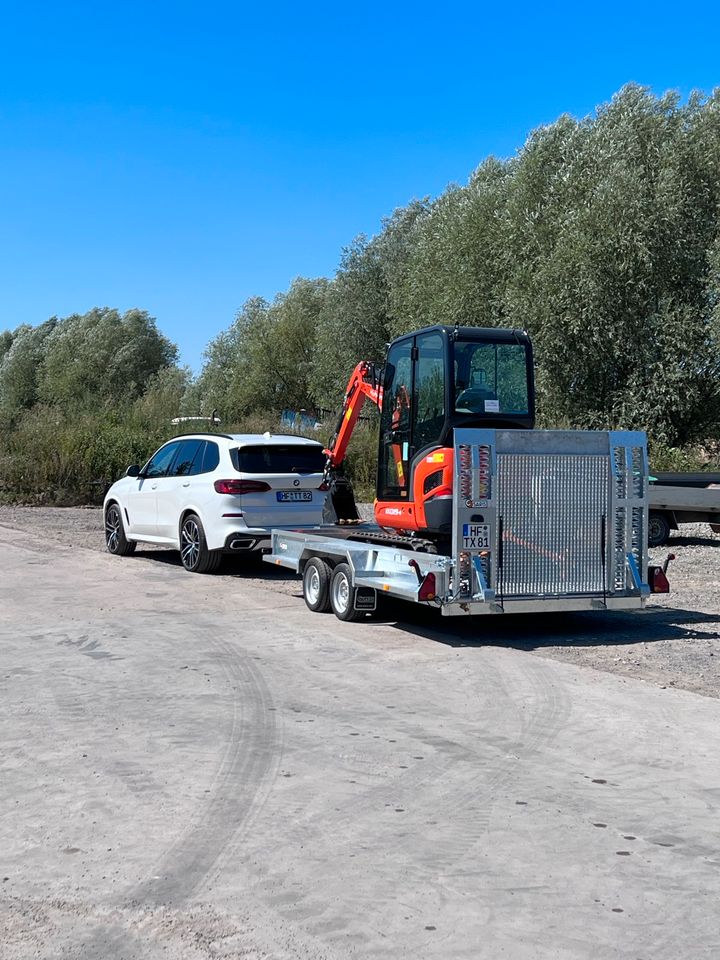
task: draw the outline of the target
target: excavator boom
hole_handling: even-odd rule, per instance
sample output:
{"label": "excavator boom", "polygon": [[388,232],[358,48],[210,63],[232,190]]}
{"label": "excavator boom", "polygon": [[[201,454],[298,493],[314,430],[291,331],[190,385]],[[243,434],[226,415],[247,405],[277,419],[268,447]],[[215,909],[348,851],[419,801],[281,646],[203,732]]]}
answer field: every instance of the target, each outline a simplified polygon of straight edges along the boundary
{"label": "excavator boom", "polygon": [[324,451],[326,458],[324,478],[330,492],[330,496],[325,519],[334,523],[353,523],[359,520],[351,484],[339,473],[347,452],[348,445],[366,400],[370,399],[378,408],[382,408],[383,389],[382,384],[383,366],[370,361],[362,361],[357,364],[350,377],[346,389],[343,405],[333,437]]}
{"label": "excavator boom", "polygon": [[369,361],[362,361],[357,364],[348,381],[343,405],[333,437],[324,451],[327,457],[326,469],[338,468],[344,461],[348,445],[366,399],[370,399],[379,409],[382,405],[383,390],[382,383],[382,366]]}

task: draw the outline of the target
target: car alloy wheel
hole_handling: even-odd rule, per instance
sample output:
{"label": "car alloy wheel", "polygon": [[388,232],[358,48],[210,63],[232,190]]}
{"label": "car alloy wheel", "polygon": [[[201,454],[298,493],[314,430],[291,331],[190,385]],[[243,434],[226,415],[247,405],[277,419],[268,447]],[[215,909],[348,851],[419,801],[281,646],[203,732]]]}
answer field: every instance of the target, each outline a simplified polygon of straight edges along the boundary
{"label": "car alloy wheel", "polygon": [[200,556],[200,552],[201,540],[199,527],[194,517],[188,517],[183,524],[181,532],[181,556],[182,562],[186,569],[193,571],[197,567]]}
{"label": "car alloy wheel", "polygon": [[129,541],[125,534],[120,507],[113,502],[107,509],[105,513],[105,528],[106,546],[109,553],[118,556],[127,556],[133,553],[136,545],[134,541]]}
{"label": "car alloy wheel", "polygon": [[119,544],[119,539],[121,527],[121,520],[118,508],[113,506],[109,508],[106,514],[105,525],[106,541],[109,552],[114,553],[117,551]]}

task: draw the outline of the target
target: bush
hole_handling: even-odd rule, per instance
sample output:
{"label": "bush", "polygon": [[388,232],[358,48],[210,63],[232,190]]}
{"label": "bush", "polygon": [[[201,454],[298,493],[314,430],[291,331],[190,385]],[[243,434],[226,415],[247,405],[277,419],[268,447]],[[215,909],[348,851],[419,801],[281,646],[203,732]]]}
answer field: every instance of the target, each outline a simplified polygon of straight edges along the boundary
{"label": "bush", "polygon": [[[68,413],[56,406],[36,405],[21,416],[13,431],[3,430],[0,436],[0,502],[63,506],[100,503],[108,486],[123,475],[129,464],[144,464],[157,447],[173,436],[198,430],[198,424],[191,422],[174,426],[167,416],[149,416],[139,401],[124,408]],[[358,499],[372,499],[374,495],[377,434],[375,428],[362,426],[356,432],[351,444],[346,465],[346,475],[355,483]],[[224,424],[215,428],[216,432],[286,434],[295,432],[281,424],[278,415],[268,412],[250,415],[234,423]],[[324,443],[328,442],[330,430],[324,426],[312,438]],[[200,428],[204,432],[213,429],[203,424]]]}
{"label": "bush", "polygon": [[130,463],[144,463],[151,452],[172,433],[170,426],[143,422],[132,416],[132,411],[85,413],[68,416],[58,408],[37,404],[21,418],[15,431],[4,437],[0,446],[0,500],[13,502],[62,505],[100,502],[108,485],[120,476]]}
{"label": "bush", "polygon": [[720,472],[720,444],[716,441],[709,441],[703,445],[689,446],[682,448],[672,447],[659,442],[649,443],[649,457],[652,471],[663,472]]}

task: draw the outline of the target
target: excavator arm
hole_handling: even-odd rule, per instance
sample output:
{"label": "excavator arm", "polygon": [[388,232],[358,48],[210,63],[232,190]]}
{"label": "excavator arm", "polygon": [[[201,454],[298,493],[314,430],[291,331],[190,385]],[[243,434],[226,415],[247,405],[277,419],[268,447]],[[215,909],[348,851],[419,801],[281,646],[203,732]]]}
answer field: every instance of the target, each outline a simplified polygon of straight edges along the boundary
{"label": "excavator arm", "polygon": [[360,361],[352,372],[347,386],[342,410],[333,437],[324,452],[327,458],[326,473],[341,466],[345,458],[348,445],[366,399],[370,399],[379,409],[382,405],[383,390],[382,383],[382,366],[368,361]]}
{"label": "excavator arm", "polygon": [[324,452],[326,456],[324,479],[330,492],[325,518],[329,523],[357,522],[359,519],[350,482],[339,474],[345,458],[350,440],[366,400],[370,399],[378,408],[382,408],[383,388],[383,366],[370,361],[361,361],[354,369],[349,379],[342,408],[334,434]]}

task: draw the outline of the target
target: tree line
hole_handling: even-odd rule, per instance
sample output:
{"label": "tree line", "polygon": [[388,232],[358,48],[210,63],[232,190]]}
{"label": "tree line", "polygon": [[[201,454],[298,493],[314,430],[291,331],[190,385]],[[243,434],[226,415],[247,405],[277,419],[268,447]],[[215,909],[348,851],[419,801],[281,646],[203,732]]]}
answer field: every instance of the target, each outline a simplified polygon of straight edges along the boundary
{"label": "tree line", "polygon": [[[0,494],[32,495],[27,481],[32,447],[65,436],[66,453],[48,451],[46,477],[71,497],[88,496],[91,473],[110,477],[172,432],[171,415],[218,412],[225,425],[273,426],[282,408],[337,410],[348,375],[358,359],[383,359],[386,342],[399,334],[434,323],[509,327],[529,330],[535,344],[540,425],[647,429],[661,466],[695,465],[699,445],[705,459],[717,457],[720,444],[720,90],[682,102],[675,93],[660,96],[631,84],[584,120],[565,116],[533,132],[514,158],[487,158],[463,185],[451,185],[436,199],[415,200],[386,219],[376,237],[358,237],[344,252],[333,278],[299,278],[271,301],[253,297],[241,307],[232,325],[209,343],[202,372],[195,378],[177,364],[177,351],[145,312],[102,310],[0,333]],[[372,477],[367,462],[372,441],[361,436],[354,467]]]}

